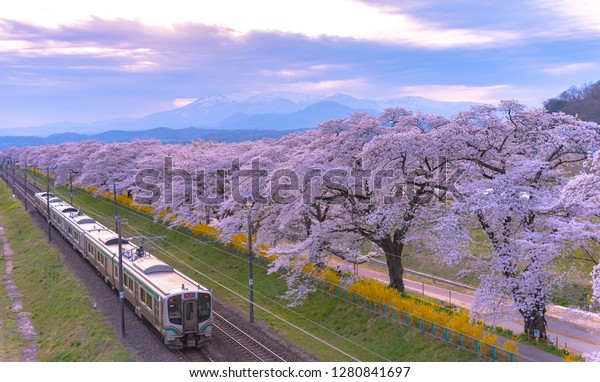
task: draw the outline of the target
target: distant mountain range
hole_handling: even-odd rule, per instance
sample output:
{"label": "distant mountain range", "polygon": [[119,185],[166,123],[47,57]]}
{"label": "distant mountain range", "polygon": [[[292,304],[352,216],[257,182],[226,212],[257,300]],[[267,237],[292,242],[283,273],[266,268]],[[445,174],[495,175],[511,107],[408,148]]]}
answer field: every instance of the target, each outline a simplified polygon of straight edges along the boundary
{"label": "distant mountain range", "polygon": [[59,144],[67,142],[76,142],[92,140],[108,142],[125,142],[140,139],[156,139],[160,140],[164,143],[188,143],[198,139],[222,142],[237,142],[267,138],[275,139],[300,130],[226,130],[208,129],[188,127],[183,129],[158,128],[139,131],[131,131],[113,130],[96,134],[63,133],[55,134],[46,137],[32,136],[10,136],[0,137],[0,150],[11,147],[34,146],[48,144]]}
{"label": "distant mountain range", "polygon": [[[228,130],[258,130],[271,132],[297,130],[312,128],[329,119],[345,117],[354,112],[364,112],[376,114],[389,107],[398,106],[409,110],[440,115],[449,116],[468,109],[476,103],[468,102],[442,102],[419,97],[405,97],[381,101],[360,99],[341,94],[324,97],[311,97],[306,95],[291,93],[268,93],[249,97],[229,96],[212,96],[199,99],[185,106],[172,110],[156,113],[140,118],[117,119],[86,124],[72,123],[56,123],[35,127],[12,129],[0,129],[0,136],[4,136],[2,140],[2,147],[7,136],[27,136],[48,137],[53,134],[72,133],[88,135],[87,139],[97,139],[99,133],[108,132],[115,138],[125,136],[124,132],[138,131],[131,137],[140,139],[144,136],[154,136],[158,132],[157,128],[180,129],[192,127],[213,132]],[[183,131],[170,132],[172,138],[186,135]],[[59,139],[55,136],[52,140]]]}

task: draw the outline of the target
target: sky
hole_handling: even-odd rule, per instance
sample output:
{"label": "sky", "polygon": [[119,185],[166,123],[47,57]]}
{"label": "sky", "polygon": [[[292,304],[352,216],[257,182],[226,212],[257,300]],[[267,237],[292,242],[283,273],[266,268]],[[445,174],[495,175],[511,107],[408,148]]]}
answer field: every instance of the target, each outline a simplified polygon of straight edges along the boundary
{"label": "sky", "polygon": [[318,96],[340,93],[366,99],[385,99],[411,95],[446,101],[469,101],[495,103],[502,99],[516,99],[531,107],[541,107],[543,101],[570,87],[600,80],[600,2],[595,0],[523,0],[519,1],[459,0],[176,0],[162,1],[114,0],[92,1],[70,0],[21,0],[0,2],[0,128],[26,127],[58,122],[91,122],[118,118],[137,117],[182,106],[196,99],[212,95],[294,92]]}

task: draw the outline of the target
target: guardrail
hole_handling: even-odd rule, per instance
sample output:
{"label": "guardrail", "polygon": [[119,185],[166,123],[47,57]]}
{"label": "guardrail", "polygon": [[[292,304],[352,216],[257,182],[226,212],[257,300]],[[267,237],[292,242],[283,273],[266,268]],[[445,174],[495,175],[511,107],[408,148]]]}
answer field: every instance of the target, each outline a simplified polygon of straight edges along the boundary
{"label": "guardrail", "polygon": [[[406,268],[405,267],[403,272],[416,275],[425,278],[450,285],[463,288],[474,291],[478,288],[473,287],[473,286],[454,281],[435,276],[424,273]],[[388,266],[385,262],[371,258],[370,262],[384,266]]]}

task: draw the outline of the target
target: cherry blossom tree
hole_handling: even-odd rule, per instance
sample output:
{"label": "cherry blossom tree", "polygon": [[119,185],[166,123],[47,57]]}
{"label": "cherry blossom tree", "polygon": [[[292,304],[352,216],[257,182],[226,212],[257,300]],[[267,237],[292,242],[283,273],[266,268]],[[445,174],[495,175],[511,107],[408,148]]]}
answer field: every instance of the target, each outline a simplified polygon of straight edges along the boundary
{"label": "cherry blossom tree", "polygon": [[[453,151],[451,160],[454,166],[460,166],[464,172],[457,199],[448,207],[440,210],[441,214],[433,230],[437,239],[433,241],[438,253],[449,262],[470,261],[479,270],[481,283],[476,295],[475,310],[484,311],[500,299],[511,298],[524,320],[524,332],[531,335],[538,330],[540,338],[546,338],[546,308],[553,288],[560,279],[554,271],[555,259],[562,256],[571,239],[561,230],[573,220],[564,214],[559,202],[561,191],[568,179],[566,171],[572,166],[585,162],[593,148],[598,146],[597,125],[579,121],[563,114],[548,114],[541,110],[528,111],[516,102],[506,100],[497,107],[477,107],[457,117],[448,132],[452,140]],[[487,250],[477,256],[473,255],[472,247],[479,244],[472,237],[475,229],[483,233]]]}
{"label": "cherry blossom tree", "polygon": [[583,355],[586,362],[600,362],[600,352],[595,352],[591,353],[587,353]]}
{"label": "cherry blossom tree", "polygon": [[[301,269],[309,262],[320,264],[329,256],[334,256],[347,263],[361,263],[373,255],[383,255],[387,259],[391,286],[404,292],[402,257],[405,246],[418,226],[424,222],[425,207],[445,198],[449,185],[445,181],[446,162],[439,159],[435,142],[441,142],[436,131],[448,122],[445,118],[411,113],[401,109],[390,109],[378,118],[367,114],[356,114],[346,118],[326,122],[317,129],[304,134],[279,140],[273,149],[258,153],[264,170],[279,171],[287,170],[286,176],[298,193],[286,196],[285,201],[270,199],[267,205],[259,205],[258,214],[261,224],[255,228],[260,241],[270,245],[279,258],[273,263],[273,271],[283,267]],[[227,205],[232,214],[219,225],[224,231],[240,229],[243,225],[249,209],[239,208],[234,203]],[[273,195],[273,182],[267,182],[259,187],[267,195]],[[253,158],[249,155],[246,164]],[[289,277],[299,276],[295,273]]]}
{"label": "cherry blossom tree", "polygon": [[563,190],[561,197],[561,206],[572,216],[574,221],[566,229],[571,238],[579,238],[574,244],[579,251],[575,258],[593,264],[591,275],[592,279],[592,299],[591,303],[600,308],[600,226],[598,222],[600,218],[600,151],[597,151],[582,172],[571,179]]}
{"label": "cherry blossom tree", "polygon": [[[230,240],[233,232],[245,232],[250,214],[258,244],[267,244],[278,256],[270,270],[286,269],[290,287],[299,285],[301,271],[309,263],[320,264],[333,257],[345,264],[358,264],[374,256],[385,256],[391,286],[404,292],[402,277],[405,248],[411,242],[425,243],[438,257],[478,271],[481,283],[474,308],[479,312],[493,311],[509,297],[524,319],[524,332],[538,330],[545,339],[545,312],[552,290],[561,280],[555,268],[556,259],[587,255],[597,263],[599,205],[600,161],[598,153],[581,174],[582,165],[599,146],[599,127],[562,114],[549,114],[541,110],[530,110],[510,100],[497,106],[476,107],[451,119],[411,112],[397,108],[388,109],[379,116],[360,114],[325,122],[316,129],[279,138],[233,144],[198,141],[184,145],[145,141],[122,143],[87,142],[8,149],[0,153],[0,157],[50,168],[64,184],[70,171],[78,171],[76,182],[110,191],[115,182],[119,191],[130,190],[140,202],[151,190],[159,197],[149,199],[156,211],[174,224],[206,222],[221,229],[224,240]],[[594,300],[600,300],[600,267],[594,266]],[[311,288],[291,288],[287,296],[293,300],[304,296]],[[569,248],[580,250],[575,256]]]}

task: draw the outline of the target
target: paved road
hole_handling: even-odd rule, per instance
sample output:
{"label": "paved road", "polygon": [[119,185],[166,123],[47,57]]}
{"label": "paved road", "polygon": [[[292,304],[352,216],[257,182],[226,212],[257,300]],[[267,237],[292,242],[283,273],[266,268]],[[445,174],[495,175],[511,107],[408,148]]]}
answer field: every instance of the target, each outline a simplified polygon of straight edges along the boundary
{"label": "paved road", "polygon": [[[566,347],[573,351],[580,353],[586,353],[600,351],[600,319],[592,316],[583,316],[577,317],[575,313],[570,313],[565,309],[552,306],[547,314],[548,330],[549,338],[556,340],[561,347]],[[470,309],[474,296],[419,282],[405,279],[405,288],[435,298],[446,303],[450,302],[456,306]],[[521,333],[523,329],[523,321],[520,315],[511,313],[511,308],[507,305],[502,313],[502,317],[487,323],[510,329],[516,333]],[[385,273],[359,267],[359,274],[379,280],[385,283],[389,283],[389,276]],[[550,361],[557,361],[562,359],[544,359]],[[520,344],[520,348],[524,350],[525,344]],[[539,354],[538,357],[553,358]]]}

